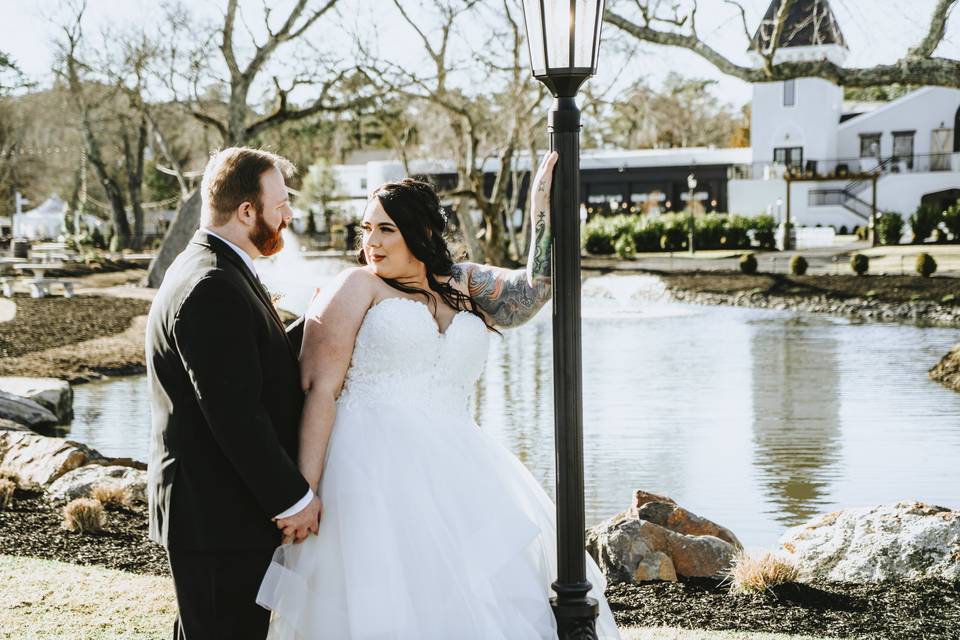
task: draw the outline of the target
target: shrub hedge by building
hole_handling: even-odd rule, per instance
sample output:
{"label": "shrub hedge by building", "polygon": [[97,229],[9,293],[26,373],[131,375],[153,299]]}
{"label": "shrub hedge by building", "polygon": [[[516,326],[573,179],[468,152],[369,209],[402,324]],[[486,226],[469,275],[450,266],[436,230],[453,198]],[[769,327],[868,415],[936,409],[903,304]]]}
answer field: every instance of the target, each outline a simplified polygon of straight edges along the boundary
{"label": "shrub hedge by building", "polygon": [[[621,215],[604,217],[596,216],[585,225],[582,238],[583,248],[589,253],[595,255],[630,255],[630,246],[637,252],[679,251],[688,249],[689,217],[682,213],[670,213],[657,216]],[[694,227],[695,249],[748,249],[754,247],[762,249],[773,249],[775,223],[772,217],[765,215],[754,217],[715,213],[709,213],[696,219]]]}

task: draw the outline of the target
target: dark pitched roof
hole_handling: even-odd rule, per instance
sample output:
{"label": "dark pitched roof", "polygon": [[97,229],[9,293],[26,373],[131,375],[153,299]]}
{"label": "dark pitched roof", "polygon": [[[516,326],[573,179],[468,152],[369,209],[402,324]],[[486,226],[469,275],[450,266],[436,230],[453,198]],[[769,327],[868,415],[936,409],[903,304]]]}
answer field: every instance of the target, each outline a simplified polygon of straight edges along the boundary
{"label": "dark pitched roof", "polygon": [[[836,45],[847,47],[835,16],[830,7],[828,0],[798,0],[790,9],[777,44],[777,48],[825,45]],[[751,49],[768,48],[773,33],[776,14],[784,0],[772,0],[770,5],[751,42]]]}

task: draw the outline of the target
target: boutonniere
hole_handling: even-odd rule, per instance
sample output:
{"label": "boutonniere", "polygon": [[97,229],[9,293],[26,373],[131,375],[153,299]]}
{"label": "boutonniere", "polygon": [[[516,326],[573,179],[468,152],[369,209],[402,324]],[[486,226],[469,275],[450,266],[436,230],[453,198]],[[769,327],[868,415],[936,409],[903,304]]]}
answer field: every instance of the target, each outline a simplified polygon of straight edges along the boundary
{"label": "boutonniere", "polygon": [[276,307],[278,303],[285,295],[281,293],[273,293],[268,290],[267,292],[272,305],[273,304]]}

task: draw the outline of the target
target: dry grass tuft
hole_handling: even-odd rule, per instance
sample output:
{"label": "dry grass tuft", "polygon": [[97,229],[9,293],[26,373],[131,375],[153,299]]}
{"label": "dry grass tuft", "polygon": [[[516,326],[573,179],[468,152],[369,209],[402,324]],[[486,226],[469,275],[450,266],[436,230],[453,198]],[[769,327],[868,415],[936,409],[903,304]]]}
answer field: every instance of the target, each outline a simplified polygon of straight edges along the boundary
{"label": "dry grass tuft", "polygon": [[17,486],[14,482],[6,478],[2,478],[0,481],[0,510],[6,509],[11,505]]}
{"label": "dry grass tuft", "polygon": [[737,594],[761,594],[769,590],[773,586],[797,581],[799,573],[796,567],[780,556],[767,552],[758,557],[742,550],[736,556],[727,576],[731,592]]}
{"label": "dry grass tuft", "polygon": [[99,533],[103,531],[105,519],[103,506],[100,501],[88,498],[78,498],[65,505],[63,511],[64,515],[63,528],[73,532],[84,534],[89,533]]}
{"label": "dry grass tuft", "polygon": [[5,468],[0,468],[0,480],[8,480],[12,482],[16,487],[21,487],[22,485],[21,479],[18,473],[9,469]]}
{"label": "dry grass tuft", "polygon": [[126,489],[120,483],[105,483],[93,487],[91,491],[91,497],[95,500],[99,501],[107,510],[114,509],[128,508],[131,504],[130,496]]}

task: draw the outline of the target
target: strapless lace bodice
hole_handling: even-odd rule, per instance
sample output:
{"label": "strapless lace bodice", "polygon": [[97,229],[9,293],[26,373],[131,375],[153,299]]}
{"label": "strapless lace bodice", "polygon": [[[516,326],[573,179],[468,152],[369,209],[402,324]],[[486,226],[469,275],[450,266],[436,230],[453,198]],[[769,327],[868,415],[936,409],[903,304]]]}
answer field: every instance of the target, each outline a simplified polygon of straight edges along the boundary
{"label": "strapless lace bodice", "polygon": [[353,355],[338,403],[384,403],[418,407],[431,414],[467,411],[467,401],[475,383],[482,372],[488,350],[489,332],[482,320],[467,312],[457,313],[445,332],[441,333],[433,316],[425,304],[408,298],[393,297],[382,300],[369,309],[357,334]]}

